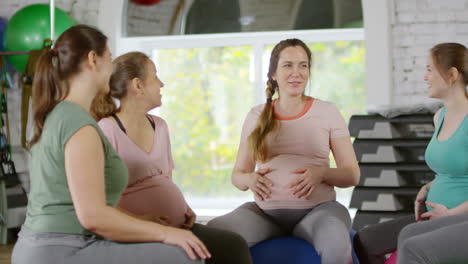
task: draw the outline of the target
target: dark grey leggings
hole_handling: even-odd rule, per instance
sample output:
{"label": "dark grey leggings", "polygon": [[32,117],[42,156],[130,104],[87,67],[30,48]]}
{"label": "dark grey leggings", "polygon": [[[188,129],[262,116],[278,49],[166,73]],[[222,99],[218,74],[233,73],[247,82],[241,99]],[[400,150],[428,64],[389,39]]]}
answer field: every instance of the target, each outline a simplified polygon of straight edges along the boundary
{"label": "dark grey leggings", "polygon": [[192,232],[206,245],[212,256],[212,258],[206,260],[206,264],[252,264],[250,253],[247,243],[241,236],[236,233],[199,224],[195,224],[192,229]]}
{"label": "dark grey leggings", "polygon": [[360,262],[360,264],[383,264],[385,261],[385,255],[391,253],[397,249],[398,236],[403,228],[410,224],[415,222],[415,218],[412,214],[411,216],[403,217],[381,223],[368,226],[358,231],[354,238],[354,248]]}
{"label": "dark grey leggings", "polygon": [[258,207],[256,203],[252,202],[244,204],[232,212],[214,219],[208,223],[208,227],[214,227],[235,232],[241,235],[247,242],[250,247],[262,241],[275,237],[286,236],[292,235],[304,239],[313,245],[322,258],[322,263],[327,264],[348,264],[351,258],[351,246],[349,238],[349,232],[351,220],[347,209],[336,201],[331,201],[319,205],[311,209],[304,210],[286,209],[272,210],[264,211]]}
{"label": "dark grey leggings", "polygon": [[468,263],[468,214],[449,216],[433,220],[415,223],[407,226],[401,232],[398,241],[398,264],[418,264],[422,263],[431,264],[464,264]]}

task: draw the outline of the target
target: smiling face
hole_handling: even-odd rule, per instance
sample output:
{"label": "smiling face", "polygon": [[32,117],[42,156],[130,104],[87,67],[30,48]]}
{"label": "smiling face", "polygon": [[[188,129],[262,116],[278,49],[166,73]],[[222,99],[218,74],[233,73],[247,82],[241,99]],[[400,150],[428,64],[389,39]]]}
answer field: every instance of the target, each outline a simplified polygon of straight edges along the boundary
{"label": "smiling face", "polygon": [[434,62],[433,58],[434,57],[430,54],[427,59],[426,72],[424,76],[424,80],[425,80],[428,86],[428,93],[429,97],[433,98],[437,98],[439,99],[443,97],[444,97],[448,90],[449,86],[440,73]]}
{"label": "smiling face", "polygon": [[295,97],[303,94],[309,78],[310,72],[310,63],[306,52],[301,46],[291,46],[284,49],[280,52],[278,63],[275,73],[272,74],[272,79],[276,81],[279,88],[280,96],[288,96]]}

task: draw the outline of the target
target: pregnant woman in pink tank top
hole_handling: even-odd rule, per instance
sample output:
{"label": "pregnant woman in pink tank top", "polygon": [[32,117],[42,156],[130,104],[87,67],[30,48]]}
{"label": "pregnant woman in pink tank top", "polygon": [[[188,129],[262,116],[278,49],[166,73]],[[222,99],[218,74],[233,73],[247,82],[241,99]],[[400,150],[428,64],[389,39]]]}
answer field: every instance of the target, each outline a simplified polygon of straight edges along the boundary
{"label": "pregnant woman in pink tank top", "polygon": [[[349,239],[350,217],[346,208],[337,202],[334,187],[348,187],[356,185],[359,180],[360,173],[345,121],[334,104],[304,95],[310,75],[312,53],[305,43],[298,39],[288,39],[280,42],[273,49],[271,54],[266,93],[266,103],[253,107],[246,117],[242,131],[237,159],[232,174],[232,182],[239,189],[244,191],[249,190],[253,193],[255,202],[246,203],[228,214],[209,221],[208,226],[234,231],[242,235],[250,246],[267,239],[279,236],[292,235],[303,239],[314,245],[324,264],[347,264],[351,258],[351,247]],[[330,168],[329,161],[330,151],[335,159],[338,168]],[[339,89],[339,87],[330,87],[330,89]]]}
{"label": "pregnant woman in pink tank top", "polygon": [[[206,245],[212,256],[206,263],[224,263],[228,264],[251,263],[250,257],[247,245],[243,238],[235,233],[208,227],[195,223],[196,216],[192,209],[187,204],[181,191],[172,179],[172,172],[174,168],[168,126],[162,118],[147,114],[150,110],[162,105],[160,90],[164,85],[158,77],[155,65],[145,54],[138,52],[130,52],[119,57],[113,62],[114,68],[109,84],[110,88],[110,94],[97,96],[93,103],[93,110],[99,125],[111,144],[115,149],[128,168],[129,182],[118,204],[121,210],[129,214],[136,215],[142,218],[177,227],[191,230]],[[119,107],[114,103],[113,99],[117,99],[121,102]]]}

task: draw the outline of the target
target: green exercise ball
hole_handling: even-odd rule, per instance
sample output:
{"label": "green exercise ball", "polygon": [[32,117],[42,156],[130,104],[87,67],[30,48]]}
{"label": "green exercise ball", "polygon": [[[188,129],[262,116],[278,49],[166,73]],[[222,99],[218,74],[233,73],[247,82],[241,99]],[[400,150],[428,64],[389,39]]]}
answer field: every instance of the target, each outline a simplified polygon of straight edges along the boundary
{"label": "green exercise ball", "polygon": [[[46,4],[34,4],[25,7],[16,12],[11,18],[8,23],[4,34],[4,41],[5,51],[27,51],[41,49],[45,39],[50,39],[50,7]],[[67,29],[75,24],[71,17],[59,8],[55,8],[55,37],[54,41]],[[9,60],[18,72],[24,72],[29,55],[9,55]]]}

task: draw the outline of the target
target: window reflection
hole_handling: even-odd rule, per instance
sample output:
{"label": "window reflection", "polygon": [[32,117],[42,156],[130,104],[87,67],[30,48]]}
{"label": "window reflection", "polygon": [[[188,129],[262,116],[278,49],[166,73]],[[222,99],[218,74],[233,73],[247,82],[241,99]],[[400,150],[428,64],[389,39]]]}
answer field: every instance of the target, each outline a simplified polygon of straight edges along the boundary
{"label": "window reflection", "polygon": [[362,27],[362,11],[361,0],[164,0],[156,4],[149,6],[142,6],[129,1],[127,5],[127,22],[126,28],[127,36],[145,36],[220,33],[293,30],[314,29],[349,28],[357,28]]}

